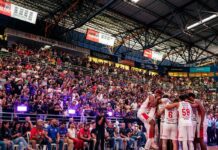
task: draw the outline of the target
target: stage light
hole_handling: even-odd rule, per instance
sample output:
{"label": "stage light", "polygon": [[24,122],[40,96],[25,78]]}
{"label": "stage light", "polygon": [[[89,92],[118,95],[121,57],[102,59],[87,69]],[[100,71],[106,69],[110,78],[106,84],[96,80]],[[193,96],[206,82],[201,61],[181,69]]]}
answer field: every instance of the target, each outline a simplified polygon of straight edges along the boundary
{"label": "stage light", "polygon": [[186,28],[188,30],[189,30],[200,25],[209,21],[217,17],[218,17],[218,14],[214,14],[202,20],[191,25]]}
{"label": "stage light", "polygon": [[139,2],[139,0],[131,0],[131,2],[135,3]]}
{"label": "stage light", "polygon": [[109,117],[112,117],[113,113],[111,112],[109,112],[107,113]]}
{"label": "stage light", "polygon": [[17,111],[20,112],[26,112],[27,110],[27,106],[21,105],[19,106],[17,106]]}
{"label": "stage light", "polygon": [[74,115],[75,113],[76,115],[76,110],[72,109],[68,109],[68,114]]}

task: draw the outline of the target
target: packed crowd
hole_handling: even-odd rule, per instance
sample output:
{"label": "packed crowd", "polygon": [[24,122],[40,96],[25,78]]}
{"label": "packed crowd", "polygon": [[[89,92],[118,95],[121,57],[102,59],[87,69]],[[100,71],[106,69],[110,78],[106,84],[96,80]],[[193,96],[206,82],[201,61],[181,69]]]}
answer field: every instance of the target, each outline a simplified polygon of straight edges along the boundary
{"label": "packed crowd", "polygon": [[[202,100],[207,111],[212,117],[211,126],[213,130],[209,130],[208,133],[213,133],[213,143],[217,136],[217,118],[214,116],[217,111],[217,96],[207,89],[210,87],[214,87],[215,81],[211,78],[196,79],[153,76],[139,72],[117,68],[115,66],[107,64],[100,64],[88,61],[87,57],[76,57],[71,54],[62,52],[58,52],[51,50],[28,50],[24,45],[17,45],[12,49],[8,50],[14,54],[6,57],[2,56],[0,59],[0,112],[7,112],[18,113],[17,106],[27,106],[27,114],[52,114],[62,116],[88,116],[95,117],[99,112],[99,110],[103,110],[111,117],[124,118],[132,120],[137,118],[137,111],[149,94],[157,89],[161,89],[166,94],[170,95],[170,99],[174,99],[179,95],[192,91]],[[59,147],[62,148],[66,142],[70,145],[73,140],[75,149],[80,149],[84,146],[84,142],[89,143],[91,147],[94,147],[95,141],[94,131],[89,129],[91,124],[84,123],[78,124],[73,122],[66,126],[65,122],[60,122],[60,128],[57,120],[52,119],[48,124],[39,119],[36,125],[37,131],[43,132],[43,139],[39,140],[50,148],[52,142],[59,143]],[[143,129],[136,124],[132,123],[128,124],[126,128],[123,122],[119,127],[115,121],[114,125],[112,122],[108,124],[107,130],[108,134],[106,138],[108,139],[109,147],[113,148],[118,142],[118,148],[123,149],[123,141],[125,149],[132,148],[136,145],[140,147],[145,144],[146,139],[142,131]],[[4,132],[2,132],[2,139],[7,139],[5,145],[10,147],[17,143],[21,143],[28,149],[27,139],[23,138],[27,136],[27,131],[24,126],[28,126],[28,132],[31,132],[30,140],[34,149],[36,146],[36,142],[40,136],[34,137],[34,129],[31,123],[22,124],[18,122],[12,125],[8,122],[3,122],[2,128]],[[69,110],[74,110],[74,114],[69,114]],[[55,134],[49,132],[51,131],[56,131]],[[6,117],[3,113],[0,117]],[[94,128],[94,122],[90,129]],[[85,138],[81,135],[85,133]],[[3,133],[8,130],[11,132]],[[28,118],[27,122],[31,122]],[[214,126],[214,119],[215,121],[215,129]],[[210,127],[210,122],[207,126]]]}
{"label": "packed crowd", "polygon": [[[114,67],[107,64],[99,64],[91,62],[90,63],[86,57],[75,57],[69,54],[60,52],[60,53],[48,50],[44,51],[31,51],[23,46],[18,46],[14,49],[17,55],[6,57],[2,57],[0,60],[0,89],[1,109],[5,112],[15,112],[18,105],[24,105],[28,106],[28,113],[48,114],[57,114],[55,115],[67,114],[67,110],[71,108],[76,110],[75,115],[79,116],[83,115],[87,116],[95,116],[99,107],[103,108],[107,111],[112,112],[112,116],[117,117],[135,117],[136,111],[140,105],[146,98],[148,93],[156,89],[161,89],[165,92],[175,96],[193,88],[193,85],[197,85],[195,80],[193,81],[187,78],[174,78],[155,76],[151,76],[137,72]],[[216,112],[216,104],[211,101],[216,99],[216,95],[211,97],[210,92],[206,93],[204,89],[197,89],[198,96],[205,101],[205,105],[210,105],[210,111]],[[213,79],[202,79],[197,83],[200,85],[210,85],[214,84]],[[68,68],[64,68],[65,67],[67,63]]]}

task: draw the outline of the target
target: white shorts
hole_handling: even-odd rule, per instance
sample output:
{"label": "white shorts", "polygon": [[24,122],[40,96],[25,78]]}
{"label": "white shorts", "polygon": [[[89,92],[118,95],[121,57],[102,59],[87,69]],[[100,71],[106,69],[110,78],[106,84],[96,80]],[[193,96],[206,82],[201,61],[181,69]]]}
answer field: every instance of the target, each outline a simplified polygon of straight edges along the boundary
{"label": "white shorts", "polygon": [[193,141],[194,139],[193,131],[193,127],[191,126],[179,126],[178,140],[181,141]]}
{"label": "white shorts", "polygon": [[164,139],[162,138],[163,136],[163,128],[164,122],[160,122],[160,139]]}
{"label": "white shorts", "polygon": [[164,124],[163,127],[163,132],[162,139],[164,139],[177,140],[178,136],[178,125],[176,124]]}

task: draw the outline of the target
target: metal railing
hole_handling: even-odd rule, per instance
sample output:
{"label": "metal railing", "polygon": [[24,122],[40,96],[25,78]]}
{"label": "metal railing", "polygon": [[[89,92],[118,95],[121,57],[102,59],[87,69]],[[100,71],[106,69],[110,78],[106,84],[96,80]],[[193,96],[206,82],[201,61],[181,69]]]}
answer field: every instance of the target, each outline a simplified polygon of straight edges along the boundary
{"label": "metal railing", "polygon": [[[56,119],[60,121],[63,121],[68,122],[70,118],[74,118],[74,121],[77,122],[91,122],[93,119],[95,122],[96,116],[85,116],[67,115],[62,115],[44,114],[40,114],[22,113],[4,112],[0,112],[0,120],[4,121],[8,121],[10,122],[14,121],[25,122],[25,118],[28,117],[30,117],[32,122],[36,122],[37,119],[41,119],[45,121],[48,121],[52,119]],[[112,121],[115,122],[115,121],[122,122],[124,121],[124,118],[114,117],[107,117],[107,119]]]}

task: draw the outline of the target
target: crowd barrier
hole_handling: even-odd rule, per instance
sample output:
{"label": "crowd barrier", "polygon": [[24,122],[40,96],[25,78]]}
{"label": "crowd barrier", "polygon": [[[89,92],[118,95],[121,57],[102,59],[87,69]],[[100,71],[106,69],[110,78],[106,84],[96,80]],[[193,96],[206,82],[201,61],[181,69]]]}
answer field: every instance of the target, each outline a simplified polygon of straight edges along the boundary
{"label": "crowd barrier", "polygon": [[[8,121],[10,122],[14,121],[25,122],[25,118],[28,117],[30,117],[32,122],[36,122],[37,119],[41,119],[45,121],[48,121],[52,119],[56,119],[60,121],[67,122],[68,122],[70,118],[74,118],[74,121],[77,122],[88,122],[95,121],[96,117],[97,116],[86,116],[68,115],[62,115],[44,114],[39,114],[25,113],[21,113],[5,112],[1,112],[0,115],[0,120],[4,121]],[[130,119],[118,117],[107,117],[107,119],[113,122],[119,121],[117,122],[130,122],[137,121],[137,118],[133,119]]]}

